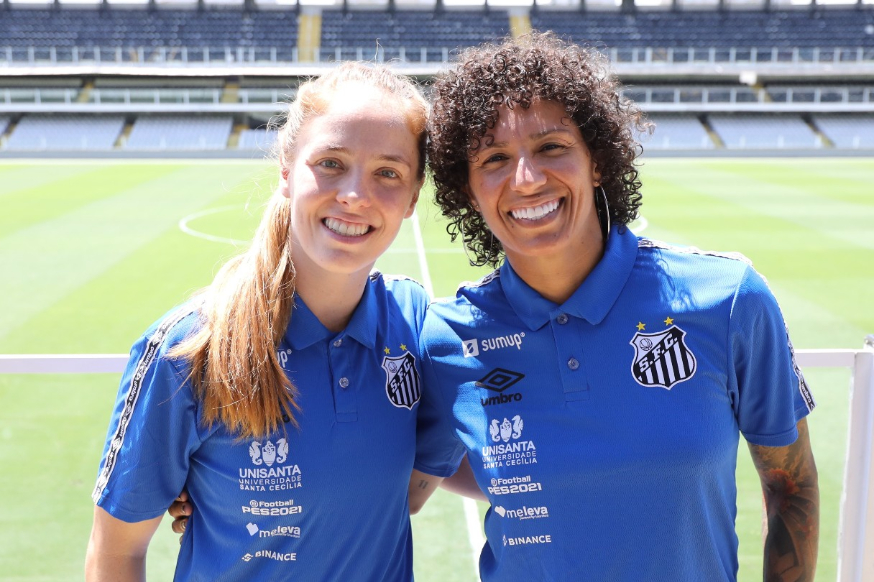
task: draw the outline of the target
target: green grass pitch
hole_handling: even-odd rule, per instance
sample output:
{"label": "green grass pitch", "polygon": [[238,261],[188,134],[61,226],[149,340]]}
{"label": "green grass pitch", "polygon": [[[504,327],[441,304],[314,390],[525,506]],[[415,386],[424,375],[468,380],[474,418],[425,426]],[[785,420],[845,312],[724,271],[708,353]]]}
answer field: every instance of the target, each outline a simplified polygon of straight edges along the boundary
{"label": "green grass pitch", "polygon": [[[5,161],[0,164],[0,353],[122,353],[150,323],[209,280],[222,260],[240,249],[232,242],[248,240],[275,181],[272,165],[261,162],[121,162],[79,161]],[[784,310],[796,348],[860,348],[866,333],[874,333],[874,201],[870,189],[874,161],[863,159],[704,160],[648,158],[643,166],[645,235],[708,249],[742,251],[766,275]],[[0,375],[0,577],[7,581],[47,582],[80,579],[92,512],[90,495],[119,378],[112,375]],[[838,510],[846,434],[848,370],[810,370],[807,375],[820,405],[810,420],[822,491],[822,531],[818,581],[835,580]],[[459,498],[440,493],[414,521],[417,581],[474,581],[474,562]],[[451,244],[426,191],[418,209],[428,268],[437,295],[453,294],[457,281],[477,278],[482,272],[469,267],[459,246]],[[761,580],[760,488],[745,447],[740,447],[739,494],[740,580]],[[383,271],[422,277],[411,220],[407,222],[397,242],[378,265]],[[165,521],[151,547],[148,567],[151,580],[170,580],[178,544]],[[677,544],[697,533],[677,532]]]}

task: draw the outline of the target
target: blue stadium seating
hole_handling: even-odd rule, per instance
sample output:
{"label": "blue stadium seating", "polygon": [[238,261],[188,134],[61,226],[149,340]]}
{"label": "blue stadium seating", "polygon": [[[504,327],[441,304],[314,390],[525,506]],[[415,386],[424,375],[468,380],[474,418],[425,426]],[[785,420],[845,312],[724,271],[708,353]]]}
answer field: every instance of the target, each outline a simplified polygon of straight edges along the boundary
{"label": "blue stadium seating", "polygon": [[[555,31],[558,35],[598,47],[857,47],[874,48],[874,36],[865,30],[874,24],[874,6],[812,10],[754,11],[641,11],[629,13],[536,10],[530,19],[535,29]],[[246,12],[235,10],[89,10],[9,9],[0,15],[0,46],[71,47],[177,47],[295,47],[298,28],[295,11]],[[509,14],[504,10],[476,11],[343,11],[330,9],[322,13],[322,48],[328,50],[353,47],[364,48],[364,59],[374,56],[377,40],[382,47],[405,47],[412,50],[473,45],[509,34]]]}
{"label": "blue stadium seating", "polygon": [[297,44],[297,15],[292,11],[244,12],[228,10],[193,11],[187,10],[65,10],[13,9],[4,11],[0,17],[0,46],[23,47],[31,46],[82,47],[149,47],[168,46],[206,47],[243,46],[289,47]]}
{"label": "blue stadium seating", "polygon": [[430,11],[399,11],[394,13],[366,11],[349,11],[345,14],[336,10],[327,10],[322,13],[322,48],[353,47],[376,48],[376,41],[385,46],[397,47],[404,46],[412,49],[471,46],[485,41],[498,39],[509,34],[509,17],[506,11],[492,10],[487,13],[479,11],[436,12]]}
{"label": "blue stadium seating", "polygon": [[531,17],[533,27],[540,30],[551,30],[564,37],[599,48],[608,47],[817,47],[874,47],[874,35],[866,33],[866,25],[874,24],[874,10],[868,7],[862,9],[797,10],[777,11],[640,11],[629,14],[586,12],[563,12],[541,11]]}

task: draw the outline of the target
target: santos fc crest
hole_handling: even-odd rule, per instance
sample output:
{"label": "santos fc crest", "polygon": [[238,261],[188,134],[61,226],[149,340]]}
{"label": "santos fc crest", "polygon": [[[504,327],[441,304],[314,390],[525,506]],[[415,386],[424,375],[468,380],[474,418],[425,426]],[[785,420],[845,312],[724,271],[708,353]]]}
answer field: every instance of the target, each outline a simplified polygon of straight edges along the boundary
{"label": "santos fc crest", "polygon": [[386,373],[386,391],[388,398],[394,406],[410,409],[419,401],[421,396],[420,379],[415,363],[415,358],[410,352],[405,352],[402,356],[394,357],[384,356],[382,366]]}
{"label": "santos fc crest", "polygon": [[696,371],[697,363],[695,356],[689,349],[684,340],[686,333],[675,325],[661,332],[649,334],[637,333],[629,343],[635,348],[635,354],[632,366],[632,375],[637,382],[644,386],[660,386],[669,390],[673,385],[691,378]]}

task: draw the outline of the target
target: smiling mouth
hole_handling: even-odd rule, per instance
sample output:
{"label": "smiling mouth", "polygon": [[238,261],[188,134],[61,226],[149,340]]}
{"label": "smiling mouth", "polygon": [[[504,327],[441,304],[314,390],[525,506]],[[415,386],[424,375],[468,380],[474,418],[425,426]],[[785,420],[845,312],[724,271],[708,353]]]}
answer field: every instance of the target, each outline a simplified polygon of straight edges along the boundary
{"label": "smiling mouth", "polygon": [[359,237],[365,235],[370,231],[371,227],[366,224],[348,222],[330,217],[323,220],[324,225],[333,232],[342,236],[353,237]]}
{"label": "smiling mouth", "polygon": [[511,210],[510,213],[512,217],[518,220],[522,220],[535,221],[541,219],[557,210],[560,205],[560,200],[552,200],[538,206]]}

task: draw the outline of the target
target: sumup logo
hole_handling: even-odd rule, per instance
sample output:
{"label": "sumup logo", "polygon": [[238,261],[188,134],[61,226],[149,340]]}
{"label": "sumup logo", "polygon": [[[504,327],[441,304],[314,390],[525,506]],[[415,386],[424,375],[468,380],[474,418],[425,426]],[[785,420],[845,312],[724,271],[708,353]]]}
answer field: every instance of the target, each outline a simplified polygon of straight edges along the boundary
{"label": "sumup logo", "polygon": [[525,336],[524,332],[479,340],[477,339],[462,340],[462,347],[464,358],[476,357],[483,353],[514,346],[517,350],[521,350],[522,343]]}

